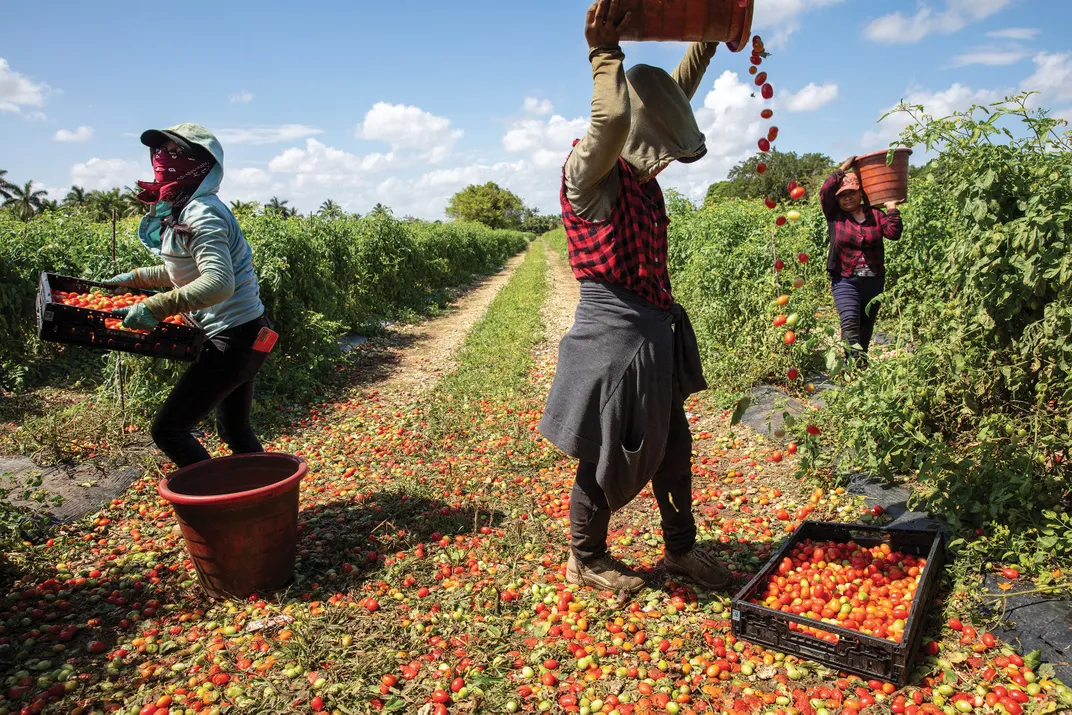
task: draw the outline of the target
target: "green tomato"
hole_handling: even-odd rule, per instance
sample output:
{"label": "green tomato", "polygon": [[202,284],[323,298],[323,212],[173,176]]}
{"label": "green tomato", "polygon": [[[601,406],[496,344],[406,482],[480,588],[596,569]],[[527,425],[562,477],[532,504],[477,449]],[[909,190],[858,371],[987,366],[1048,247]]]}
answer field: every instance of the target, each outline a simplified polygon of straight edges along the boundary
{"label": "green tomato", "polygon": [[794,328],[799,324],[800,318],[797,313],[793,313],[788,316],[786,321],[786,325],[790,328]]}

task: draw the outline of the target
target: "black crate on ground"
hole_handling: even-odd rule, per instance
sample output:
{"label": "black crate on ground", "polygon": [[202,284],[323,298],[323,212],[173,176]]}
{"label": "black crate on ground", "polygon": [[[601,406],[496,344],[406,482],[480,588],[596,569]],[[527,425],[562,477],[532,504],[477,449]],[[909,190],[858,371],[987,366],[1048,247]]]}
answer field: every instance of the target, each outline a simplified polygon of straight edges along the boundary
{"label": "black crate on ground", "polygon": [[[910,674],[912,660],[920,643],[926,611],[934,598],[945,560],[944,536],[938,531],[887,528],[859,525],[806,521],[798,527],[784,546],[736,596],[732,603],[732,629],[737,638],[760,644],[773,650],[806,658],[843,671],[904,686]],[[774,609],[749,601],[760,593],[769,578],[797,543],[806,539],[844,543],[850,540],[869,548],[886,542],[892,550],[927,559],[900,643]],[[803,632],[790,630],[791,621],[837,635],[837,643],[832,643]]]}
{"label": "black crate on ground", "polygon": [[148,334],[143,334],[106,327],[105,319],[119,317],[103,311],[67,305],[53,300],[53,291],[87,293],[97,288],[105,293],[127,293],[151,295],[153,291],[108,287],[99,282],[42,272],[36,302],[38,335],[42,340],[79,345],[98,349],[123,351],[147,356],[192,362],[197,361],[205,339],[204,330],[191,316],[183,314],[184,325],[161,323]]}

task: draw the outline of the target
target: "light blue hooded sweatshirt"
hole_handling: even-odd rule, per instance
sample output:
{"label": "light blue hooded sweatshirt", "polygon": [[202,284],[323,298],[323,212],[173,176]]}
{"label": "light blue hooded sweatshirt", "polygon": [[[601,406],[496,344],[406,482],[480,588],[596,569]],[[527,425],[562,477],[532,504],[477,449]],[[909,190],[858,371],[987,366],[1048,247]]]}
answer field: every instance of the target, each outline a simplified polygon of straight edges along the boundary
{"label": "light blue hooded sweatshirt", "polygon": [[140,223],[138,237],[144,245],[163,260],[164,265],[134,270],[138,288],[174,287],[145,301],[145,305],[160,319],[181,312],[191,312],[210,338],[225,330],[244,324],[261,316],[265,310],[260,298],[259,284],[253,266],[251,249],[233,214],[217,195],[223,176],[223,150],[217,138],[205,128],[195,124],[184,123],[165,130],[204,148],[215,158],[216,164],[202,182],[178,217],[178,223],[188,226],[193,234],[188,238],[177,235],[173,228],[164,228],[161,220],[171,214],[171,205],[160,201]]}

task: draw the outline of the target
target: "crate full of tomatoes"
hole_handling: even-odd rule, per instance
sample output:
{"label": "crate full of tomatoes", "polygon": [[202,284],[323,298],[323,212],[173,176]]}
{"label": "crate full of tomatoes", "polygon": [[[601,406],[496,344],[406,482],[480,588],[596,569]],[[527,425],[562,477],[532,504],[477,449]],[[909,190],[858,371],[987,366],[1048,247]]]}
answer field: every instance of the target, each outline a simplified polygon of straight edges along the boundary
{"label": "crate full of tomatoes", "polygon": [[902,529],[806,521],[796,529],[787,543],[737,595],[732,602],[732,625],[735,636],[789,654],[800,656],[847,672],[904,686],[910,674],[911,664],[921,639],[923,622],[941,576],[945,553],[944,536],[938,531]]}
{"label": "crate full of tomatoes", "polygon": [[42,340],[79,345],[106,350],[115,350],[162,358],[193,362],[198,359],[205,339],[204,329],[190,316],[184,314],[166,318],[151,331],[127,329],[122,324],[122,318],[113,311],[134,305],[153,295],[152,291],[104,286],[99,282],[42,272],[36,303],[38,335]]}

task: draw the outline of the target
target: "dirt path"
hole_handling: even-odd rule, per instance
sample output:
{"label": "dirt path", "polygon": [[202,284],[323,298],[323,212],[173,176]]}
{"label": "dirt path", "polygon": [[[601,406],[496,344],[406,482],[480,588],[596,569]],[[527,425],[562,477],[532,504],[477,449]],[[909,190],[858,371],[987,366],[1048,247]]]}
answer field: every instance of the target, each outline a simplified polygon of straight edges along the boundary
{"label": "dirt path", "polygon": [[580,298],[578,282],[573,275],[567,261],[562,258],[552,246],[548,245],[546,254],[548,258],[548,296],[542,310],[542,316],[545,327],[545,340],[534,351],[535,359],[540,360],[550,353],[552,357],[557,353],[558,343],[573,324],[575,311]]}
{"label": "dirt path", "polygon": [[432,386],[442,375],[454,368],[454,358],[470,329],[483,317],[491,303],[507,283],[526,255],[527,251],[508,260],[503,270],[482,282],[446,309],[446,315],[397,330],[406,346],[397,350],[389,374],[378,383],[365,386],[401,392],[411,392]]}

